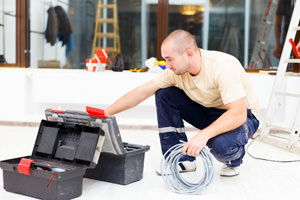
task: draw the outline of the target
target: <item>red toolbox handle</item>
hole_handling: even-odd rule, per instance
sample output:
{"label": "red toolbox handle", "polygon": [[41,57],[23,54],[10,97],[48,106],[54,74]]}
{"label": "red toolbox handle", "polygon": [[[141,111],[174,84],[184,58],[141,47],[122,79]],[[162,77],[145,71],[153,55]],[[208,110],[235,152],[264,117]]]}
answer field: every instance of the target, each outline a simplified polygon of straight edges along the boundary
{"label": "red toolbox handle", "polygon": [[50,112],[60,113],[64,114],[66,112],[63,110],[52,110],[54,109],[50,110]]}
{"label": "red toolbox handle", "polygon": [[31,165],[34,160],[29,159],[25,158],[21,158],[20,162],[18,166],[18,173],[28,175],[30,175],[30,171]]}
{"label": "red toolbox handle", "polygon": [[92,107],[86,106],[86,112],[88,112],[90,116],[93,116],[103,118],[107,118],[107,116],[105,114],[104,110]]}

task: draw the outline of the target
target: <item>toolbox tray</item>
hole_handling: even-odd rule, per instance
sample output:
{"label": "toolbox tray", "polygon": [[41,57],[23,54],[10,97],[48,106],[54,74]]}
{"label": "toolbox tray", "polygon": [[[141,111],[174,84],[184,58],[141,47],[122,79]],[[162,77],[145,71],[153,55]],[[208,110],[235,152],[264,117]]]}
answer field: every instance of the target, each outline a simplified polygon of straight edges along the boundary
{"label": "toolbox tray", "polygon": [[[3,183],[4,189],[10,192],[16,193],[41,199],[55,199],[60,200],[71,199],[80,196],[82,192],[82,180],[87,168],[96,166],[99,158],[104,140],[104,131],[99,127],[91,127],[83,125],[71,125],[60,122],[42,120],[38,132],[32,154],[31,156],[27,156],[5,160],[0,162],[0,166],[3,170]],[[31,162],[25,164],[23,160]]]}
{"label": "toolbox tray", "polygon": [[103,146],[102,151],[103,152],[111,153],[115,155],[121,155],[126,153],[123,144],[121,136],[117,122],[115,116],[109,116],[106,118],[102,118],[89,115],[89,113],[80,111],[73,111],[69,110],[63,111],[59,110],[47,109],[45,111],[46,119],[50,121],[54,121],[63,122],[67,124],[78,124],[91,126],[96,127],[100,127],[105,133],[105,138]]}

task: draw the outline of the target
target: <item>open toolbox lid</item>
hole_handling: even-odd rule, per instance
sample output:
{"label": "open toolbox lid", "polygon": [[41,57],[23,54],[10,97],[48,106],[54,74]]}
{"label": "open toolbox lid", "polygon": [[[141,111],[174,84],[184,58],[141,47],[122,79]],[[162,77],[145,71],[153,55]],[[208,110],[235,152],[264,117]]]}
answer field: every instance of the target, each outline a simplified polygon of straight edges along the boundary
{"label": "open toolbox lid", "polygon": [[104,131],[99,127],[94,127],[83,125],[77,124],[73,124],[73,125],[60,122],[42,120],[40,125],[35,143],[32,154],[33,157],[40,157],[45,158],[48,160],[62,160],[68,162],[77,164],[81,166],[91,167],[95,167],[98,162],[99,157],[103,146],[105,136],[104,135]]}
{"label": "open toolbox lid", "polygon": [[97,108],[87,107],[87,112],[79,111],[61,110],[45,109],[46,120],[52,121],[63,122],[67,124],[78,124],[95,127],[100,127],[105,133],[105,138],[102,150],[102,152],[111,153],[115,155],[122,155],[126,153],[122,140],[116,119],[114,116],[110,116],[106,117],[103,111]]}

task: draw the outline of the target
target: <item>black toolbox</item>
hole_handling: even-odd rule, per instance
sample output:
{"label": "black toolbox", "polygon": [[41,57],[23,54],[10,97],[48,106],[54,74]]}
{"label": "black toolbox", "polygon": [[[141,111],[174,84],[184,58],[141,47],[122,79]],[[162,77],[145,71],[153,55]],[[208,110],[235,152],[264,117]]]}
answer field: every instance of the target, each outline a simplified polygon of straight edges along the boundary
{"label": "black toolbox", "polygon": [[86,171],[85,177],[88,178],[110,182],[124,185],[141,180],[143,177],[144,162],[144,158],[145,152],[149,150],[149,146],[145,146],[137,145],[133,144],[123,143],[126,153],[118,155],[106,152],[102,152],[98,163],[95,168],[91,168]]}
{"label": "black toolbox", "polygon": [[83,177],[88,167],[95,167],[98,161],[104,141],[104,131],[99,127],[95,127],[78,124],[69,124],[61,122],[42,120],[39,128],[32,154],[33,155],[1,161],[0,166],[3,170],[3,181],[4,189],[10,192],[16,193],[41,199],[62,200],[75,198],[82,194],[82,187]]}
{"label": "black toolbox", "polygon": [[114,116],[103,117],[102,115],[97,115],[97,109],[95,108],[87,107],[87,112],[69,111],[59,111],[48,109],[45,112],[47,120],[54,121],[59,121],[69,123],[83,124],[95,127],[101,127],[105,133],[105,138],[100,158],[96,167],[87,169],[84,177],[92,179],[110,182],[124,185],[141,180],[143,178],[144,160],[145,152],[151,148],[148,145],[144,146],[122,142],[121,136],[116,119]]}

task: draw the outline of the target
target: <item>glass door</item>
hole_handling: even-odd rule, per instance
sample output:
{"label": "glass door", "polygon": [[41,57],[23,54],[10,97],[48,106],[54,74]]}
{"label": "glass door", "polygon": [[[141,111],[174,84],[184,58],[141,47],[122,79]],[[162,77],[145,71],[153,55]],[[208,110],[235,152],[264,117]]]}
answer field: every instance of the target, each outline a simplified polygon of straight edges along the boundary
{"label": "glass door", "polygon": [[176,29],[183,29],[188,31],[192,34],[195,35],[198,46],[203,49],[208,49],[209,33],[209,15],[210,11],[209,4],[209,0],[169,0],[168,17],[168,34]]}
{"label": "glass door", "polygon": [[0,0],[0,64],[15,64],[16,62],[16,39],[15,41],[16,35],[16,1],[14,0]]}

